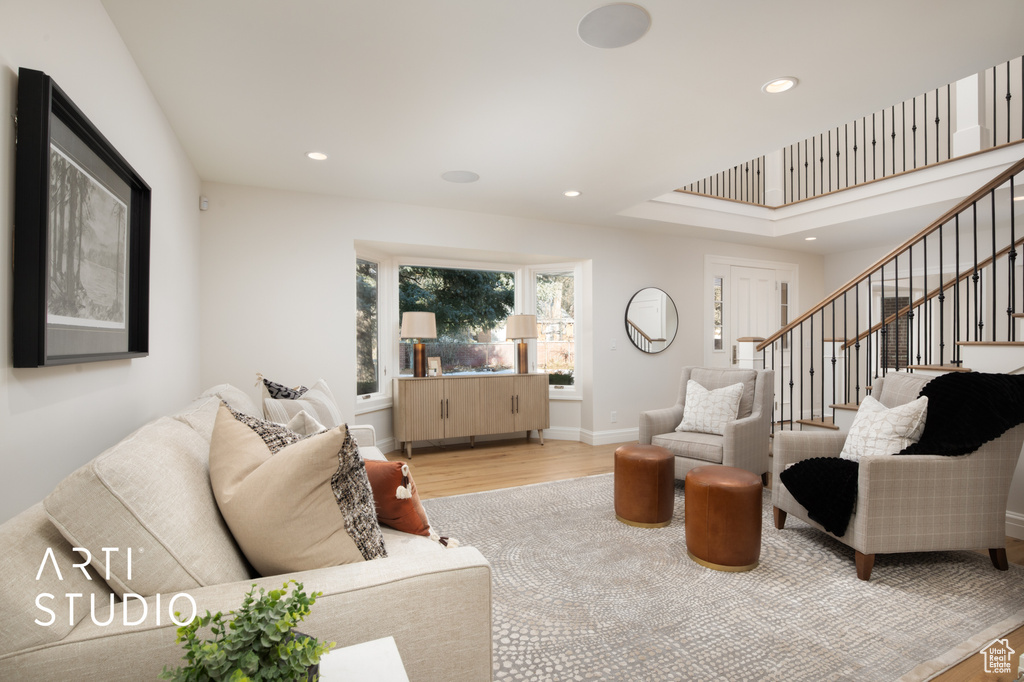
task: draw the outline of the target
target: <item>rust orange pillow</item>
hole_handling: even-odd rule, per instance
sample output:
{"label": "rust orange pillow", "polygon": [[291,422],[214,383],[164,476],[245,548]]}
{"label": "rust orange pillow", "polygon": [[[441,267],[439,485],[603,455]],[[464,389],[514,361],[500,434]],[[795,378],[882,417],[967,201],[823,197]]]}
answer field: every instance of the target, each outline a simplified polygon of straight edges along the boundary
{"label": "rust orange pillow", "polygon": [[421,503],[407,465],[401,462],[366,460],[365,465],[373,494],[378,522],[400,531],[429,537],[431,533],[430,525],[425,511]]}

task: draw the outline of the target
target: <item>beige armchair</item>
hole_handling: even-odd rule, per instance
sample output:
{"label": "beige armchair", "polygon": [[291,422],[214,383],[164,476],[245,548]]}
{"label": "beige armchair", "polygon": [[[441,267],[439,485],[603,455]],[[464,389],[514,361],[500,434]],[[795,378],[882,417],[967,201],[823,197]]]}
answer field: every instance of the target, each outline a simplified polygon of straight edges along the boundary
{"label": "beige armchair", "polygon": [[[765,484],[770,469],[769,452],[774,383],[774,371],[766,370],[683,367],[677,401],[672,407],[640,413],[640,444],[652,444],[664,447],[675,455],[675,477],[682,480],[690,469],[707,464],[720,464],[744,469],[761,476]],[[727,424],[723,435],[675,431],[684,416],[687,383],[691,378],[709,391],[738,383],[744,383],[744,391],[740,403],[736,420]]]}
{"label": "beige armchair", "polygon": [[[861,580],[869,580],[876,554],[987,548],[995,568],[1007,570],[1005,523],[1008,491],[1024,440],[1024,425],[1014,427],[970,454],[957,456],[919,455],[869,456],[859,459],[856,505],[845,532],[838,540],[855,550],[856,573]],[[789,492],[778,476],[793,463],[815,457],[839,457],[846,437],[846,432],[778,431],[774,438],[772,497],[776,528],[782,530],[789,513],[823,531],[823,526],[809,519],[807,511]],[[932,377],[892,372],[886,378],[874,380],[872,395],[889,408],[911,401]]]}

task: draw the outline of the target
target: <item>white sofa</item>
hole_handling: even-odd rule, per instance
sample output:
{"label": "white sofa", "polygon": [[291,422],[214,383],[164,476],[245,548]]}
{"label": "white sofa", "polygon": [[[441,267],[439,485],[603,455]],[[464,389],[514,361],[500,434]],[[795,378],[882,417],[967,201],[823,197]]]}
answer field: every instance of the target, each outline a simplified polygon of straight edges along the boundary
{"label": "white sofa", "polygon": [[[303,583],[307,592],[323,592],[300,629],[340,647],[393,635],[411,681],[489,680],[491,676],[491,576],[489,562],[473,547],[446,549],[426,538],[383,528],[388,558],[257,579],[236,545],[216,506],[208,475],[209,444],[221,396],[238,409],[259,414],[245,394],[226,385],[212,389],[180,412],[152,421],[69,476],[46,498],[0,527],[0,680],[75,680],[80,682],[154,679],[165,666],[181,666],[183,651],[175,642],[176,626],[168,614],[192,612],[187,599],[175,595],[190,594],[201,613],[236,609],[252,585],[278,589],[290,577]],[[88,568],[66,538],[103,532],[108,555],[93,556]],[[373,427],[351,427],[364,458],[385,459],[374,443]],[[128,547],[131,551],[131,580],[119,580],[127,575]]]}

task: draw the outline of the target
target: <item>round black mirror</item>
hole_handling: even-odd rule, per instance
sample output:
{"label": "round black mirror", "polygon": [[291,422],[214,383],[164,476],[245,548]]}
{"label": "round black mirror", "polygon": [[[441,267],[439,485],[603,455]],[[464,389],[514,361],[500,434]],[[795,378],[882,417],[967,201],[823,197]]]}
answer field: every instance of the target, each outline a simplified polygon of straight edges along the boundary
{"label": "round black mirror", "polygon": [[633,345],[643,352],[654,354],[665,350],[675,338],[678,327],[678,319],[677,310],[671,297],[662,290],[654,287],[640,289],[630,300],[626,308],[625,323],[627,333]]}

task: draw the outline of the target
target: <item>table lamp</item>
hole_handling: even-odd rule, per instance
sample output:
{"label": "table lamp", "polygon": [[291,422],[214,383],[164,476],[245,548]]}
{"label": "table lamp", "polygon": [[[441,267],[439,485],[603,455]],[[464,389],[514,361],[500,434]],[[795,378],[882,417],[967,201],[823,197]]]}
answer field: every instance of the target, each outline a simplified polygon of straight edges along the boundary
{"label": "table lamp", "polygon": [[425,338],[437,338],[436,329],[435,314],[431,312],[403,312],[400,334],[401,339],[413,339],[413,368],[415,377],[426,377],[426,354],[425,345],[421,340]]}
{"label": "table lamp", "polygon": [[528,348],[525,339],[538,337],[537,330],[537,320],[535,315],[513,315],[508,318],[506,326],[506,339],[518,339],[516,361],[518,373],[528,373]]}

